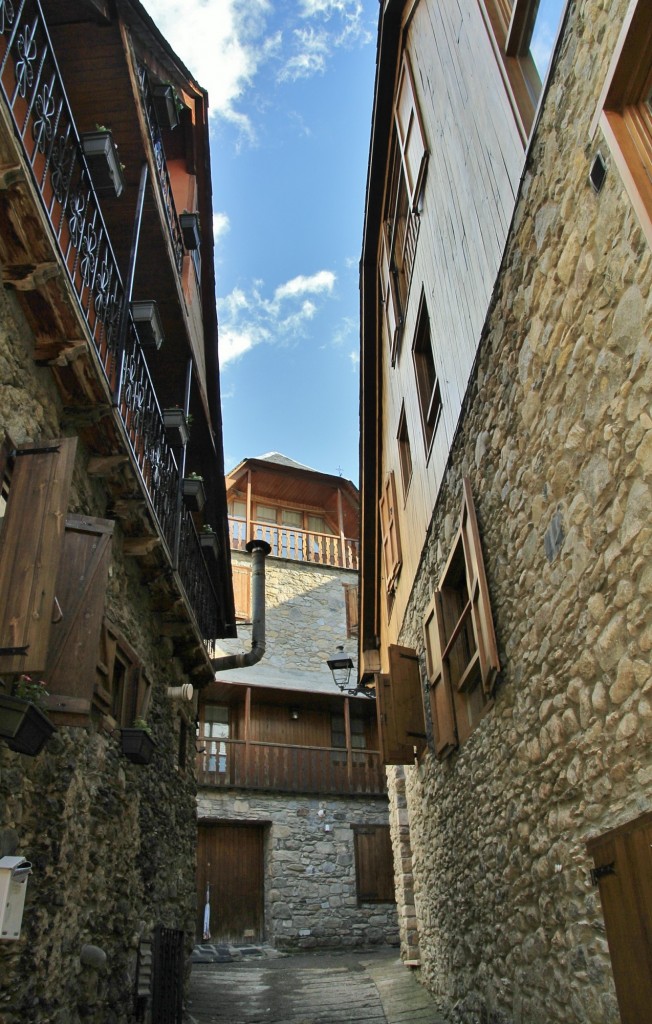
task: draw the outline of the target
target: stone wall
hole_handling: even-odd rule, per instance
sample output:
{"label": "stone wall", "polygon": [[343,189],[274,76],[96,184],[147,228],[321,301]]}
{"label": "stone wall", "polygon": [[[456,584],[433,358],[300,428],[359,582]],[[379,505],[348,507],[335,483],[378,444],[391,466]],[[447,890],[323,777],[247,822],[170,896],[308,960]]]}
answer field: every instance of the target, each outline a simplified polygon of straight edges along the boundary
{"label": "stone wall", "polygon": [[211,792],[200,790],[198,804],[199,821],[267,822],[264,857],[265,915],[266,940],[277,948],[289,950],[367,948],[374,945],[398,944],[396,908],[393,903],[358,903],[356,894],[353,825],[387,824],[387,803],[385,798],[363,799],[264,794],[239,791]]}
{"label": "stone wall", "polygon": [[[401,634],[401,642],[423,651],[422,622],[458,523],[463,475],[470,477],[480,529],[502,668],[494,704],[461,749],[441,764],[430,754],[406,775],[423,977],[452,1021],[528,1024],[615,1024],[619,1020],[598,890],[591,885],[585,841],[652,808],[651,554],[652,462],[650,252],[600,132],[592,142],[588,129],[628,2],[572,3],[562,47],[531,152],[482,344]],[[595,195],[586,178],[597,148],[607,157],[608,174],[602,193]]]}
{"label": "stone wall", "polygon": [[[16,754],[0,741],[0,855],[24,855],[32,864],[20,941],[0,943],[0,1018],[4,1024],[74,1024],[89,1020],[120,1024],[132,1019],[137,950],[140,937],[149,938],[158,923],[185,931],[191,945],[195,923],[195,780],[193,759],[180,771],[177,733],[179,713],[192,718],[192,708],[175,705],[166,696],[166,687],[190,681],[173,658],[170,642],[157,642],[160,631],[147,588],[142,585],[135,562],[122,557],[120,531],[116,524],[106,608],[143,663],[153,691],[148,716],[157,746],[151,765],[132,765],[120,755],[119,733],[111,735],[92,726],[80,728],[61,727],[36,759]],[[0,430],[8,432],[15,443],[48,439],[73,432],[63,413],[48,370],[33,365],[30,335],[12,294],[0,287]],[[86,474],[87,453],[80,440],[73,483],[70,511],[106,517],[107,501],[101,483]],[[101,954],[80,959],[83,945],[99,947],[107,958],[103,967]]]}

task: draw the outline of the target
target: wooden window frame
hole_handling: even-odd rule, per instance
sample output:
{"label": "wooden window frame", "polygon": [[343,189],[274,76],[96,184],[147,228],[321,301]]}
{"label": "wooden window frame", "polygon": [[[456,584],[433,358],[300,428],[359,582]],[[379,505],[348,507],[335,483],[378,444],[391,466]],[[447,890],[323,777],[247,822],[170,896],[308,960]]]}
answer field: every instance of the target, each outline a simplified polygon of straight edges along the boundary
{"label": "wooden window frame", "polygon": [[[232,564],[232,574],[234,597],[236,622],[249,622],[251,618],[251,564],[243,564],[233,561]],[[240,583],[235,582],[239,579]]]}
{"label": "wooden window frame", "polygon": [[413,473],[413,469],[410,440],[405,409],[405,403],[402,402],[396,437],[397,443],[402,487],[404,500],[406,500],[408,495]]}
{"label": "wooden window frame", "polygon": [[395,473],[392,469],[386,476],[379,504],[381,533],[386,592],[390,595],[394,594],[402,565],[402,558],[395,477]]}
{"label": "wooden window frame", "polygon": [[[459,528],[435,593],[425,615],[423,624],[429,699],[433,725],[435,752],[439,758],[444,758],[467,739],[491,705],[496,676],[500,669],[496,639],[479,532],[469,479],[464,477],[462,509]],[[464,635],[468,641],[468,653],[460,650]],[[460,581],[460,568],[465,579]]]}
{"label": "wooden window frame", "polygon": [[522,142],[526,144],[533,127],[536,109],[542,86],[538,72],[530,53],[530,42],[538,6],[538,0],[484,0],[478,0],[481,13],[488,29]]}
{"label": "wooden window frame", "polygon": [[[103,622],[94,703],[107,717],[119,727],[130,728],[136,718],[146,718],[151,696],[151,686],[138,655],[111,620],[105,617]],[[115,684],[116,663],[124,667],[124,683],[116,701]]]}
{"label": "wooden window frame", "polygon": [[395,903],[395,892],[393,855],[389,825],[382,824],[362,825],[351,825],[354,841],[354,854],[356,878],[356,892],[358,905],[365,903]]}
{"label": "wooden window frame", "polygon": [[646,0],[631,0],[620,34],[591,126],[591,135],[600,127],[647,240],[652,246],[652,21]]}
{"label": "wooden window frame", "polygon": [[412,353],[426,457],[429,457],[440,420],[443,406],[439,378],[436,370],[428,310],[424,292],[422,293],[419,308],[415,333],[412,348]]}

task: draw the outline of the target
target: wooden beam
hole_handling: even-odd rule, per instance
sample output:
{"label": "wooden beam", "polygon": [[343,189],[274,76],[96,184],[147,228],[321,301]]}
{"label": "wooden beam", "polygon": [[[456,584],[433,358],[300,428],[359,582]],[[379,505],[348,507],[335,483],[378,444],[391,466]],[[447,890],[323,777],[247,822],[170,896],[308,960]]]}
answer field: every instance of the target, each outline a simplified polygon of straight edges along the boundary
{"label": "wooden beam", "polygon": [[119,454],[108,456],[96,456],[89,459],[87,470],[90,476],[105,477],[112,475],[116,469],[129,462],[129,457],[125,454]]}
{"label": "wooden beam", "polygon": [[156,536],[154,537],[129,537],[124,539],[123,544],[123,550],[125,554],[134,557],[143,557],[149,555],[160,543],[160,538]]}

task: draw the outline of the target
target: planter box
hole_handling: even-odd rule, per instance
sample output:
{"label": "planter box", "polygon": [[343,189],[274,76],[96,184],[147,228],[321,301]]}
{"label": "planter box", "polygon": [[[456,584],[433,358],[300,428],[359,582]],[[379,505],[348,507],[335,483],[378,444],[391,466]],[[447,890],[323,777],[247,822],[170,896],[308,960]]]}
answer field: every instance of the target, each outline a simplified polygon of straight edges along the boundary
{"label": "planter box", "polygon": [[136,764],[149,764],[156,745],[154,740],[145,729],[133,728],[121,728],[121,746],[122,752],[127,759]]}
{"label": "planter box", "polygon": [[11,750],[31,756],[37,755],[51,736],[56,730],[46,715],[35,705],[20,698],[7,695],[0,695],[0,737],[5,739]]}
{"label": "planter box", "polygon": [[173,87],[168,84],[157,84],[152,86],[152,98],[158,122],[161,128],[173,129],[179,125],[179,115]]}
{"label": "planter box", "polygon": [[139,339],[143,348],[158,350],[164,341],[164,336],[159,315],[157,302],[152,300],[131,302],[131,312],[137,331]]}
{"label": "planter box", "polygon": [[182,213],[179,218],[184,244],[187,250],[195,250],[199,248],[201,239],[200,232],[199,217],[199,213]]}
{"label": "planter box", "polygon": [[103,130],[94,132],[84,133],[81,138],[82,146],[90,172],[95,192],[101,197],[119,197],[124,190],[125,184],[120,163],[119,155],[110,130]]}
{"label": "planter box", "polygon": [[184,411],[179,408],[172,408],[163,410],[164,425],[169,443],[174,446],[181,446],[187,444],[189,437],[189,428]]}
{"label": "planter box", "polygon": [[204,507],[206,498],[203,481],[199,479],[189,478],[184,478],[182,484],[183,490],[183,494],[187,507],[193,511],[201,512]]}
{"label": "planter box", "polygon": [[219,555],[219,544],[217,535],[214,531],[202,530],[199,534],[200,543],[203,553],[206,554],[212,555],[217,562]]}

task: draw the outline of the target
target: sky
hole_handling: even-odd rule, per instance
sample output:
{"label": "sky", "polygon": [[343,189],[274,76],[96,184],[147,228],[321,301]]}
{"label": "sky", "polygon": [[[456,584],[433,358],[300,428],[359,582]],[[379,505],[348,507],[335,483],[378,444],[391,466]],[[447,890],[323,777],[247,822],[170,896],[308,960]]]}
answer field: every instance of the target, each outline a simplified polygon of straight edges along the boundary
{"label": "sky", "polygon": [[319,471],[358,481],[359,337],[358,267],[360,258],[375,65],[378,0],[144,0],[144,7],[209,96],[214,225],[225,464],[227,471],[243,459],[276,450]]}

